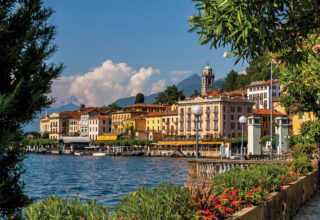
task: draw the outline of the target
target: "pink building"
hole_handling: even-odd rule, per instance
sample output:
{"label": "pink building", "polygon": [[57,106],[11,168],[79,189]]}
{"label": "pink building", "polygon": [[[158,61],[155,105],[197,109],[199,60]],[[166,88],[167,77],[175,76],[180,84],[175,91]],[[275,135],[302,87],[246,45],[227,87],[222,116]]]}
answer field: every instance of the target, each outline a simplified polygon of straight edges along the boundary
{"label": "pink building", "polygon": [[99,135],[100,135],[104,133],[110,133],[111,131],[111,116],[109,115],[92,115],[94,116],[90,116],[88,122],[88,135],[91,140],[97,140]]}

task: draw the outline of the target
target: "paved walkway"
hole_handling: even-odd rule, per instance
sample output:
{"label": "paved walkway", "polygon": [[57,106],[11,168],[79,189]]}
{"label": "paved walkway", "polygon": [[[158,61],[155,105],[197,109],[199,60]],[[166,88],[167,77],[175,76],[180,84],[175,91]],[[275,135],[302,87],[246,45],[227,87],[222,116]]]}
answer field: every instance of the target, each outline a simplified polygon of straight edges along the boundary
{"label": "paved walkway", "polygon": [[293,220],[320,220],[320,191],[318,191],[301,207],[297,213],[293,218]]}

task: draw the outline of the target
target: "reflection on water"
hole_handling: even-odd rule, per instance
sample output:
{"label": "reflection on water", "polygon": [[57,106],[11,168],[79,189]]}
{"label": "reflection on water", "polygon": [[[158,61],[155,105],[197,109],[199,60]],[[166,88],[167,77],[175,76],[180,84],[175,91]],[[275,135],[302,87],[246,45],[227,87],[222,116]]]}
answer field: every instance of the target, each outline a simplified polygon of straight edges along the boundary
{"label": "reflection on water", "polygon": [[186,159],[168,158],[128,157],[108,157],[76,156],[48,155],[39,155],[31,154],[24,162],[27,172],[22,176],[26,184],[25,190],[27,195],[38,200],[42,196],[55,194],[60,196],[77,197],[77,193],[82,199],[97,199],[100,203],[114,207],[119,201],[122,196],[132,192],[141,186],[152,187],[161,182],[172,182],[176,184],[183,185],[188,175],[188,165]]}

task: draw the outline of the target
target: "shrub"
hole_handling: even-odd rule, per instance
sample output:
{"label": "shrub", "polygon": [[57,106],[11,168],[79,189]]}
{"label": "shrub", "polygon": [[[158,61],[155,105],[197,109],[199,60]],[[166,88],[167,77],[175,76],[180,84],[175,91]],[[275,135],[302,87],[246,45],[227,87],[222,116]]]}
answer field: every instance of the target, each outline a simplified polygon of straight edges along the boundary
{"label": "shrub", "polygon": [[130,219],[134,218],[141,219],[170,219],[174,220],[185,219],[189,216],[190,217],[195,214],[195,206],[188,203],[191,199],[191,194],[187,191],[182,188],[182,187],[166,183],[156,185],[153,189],[150,189],[143,187],[139,189],[131,195],[122,198],[120,204],[114,209],[113,216],[117,219],[123,218],[124,219]]}
{"label": "shrub", "polygon": [[312,158],[312,154],[316,151],[316,146],[314,144],[304,143],[298,143],[293,149],[292,153],[292,157],[295,159],[299,158],[300,157],[305,156],[309,158],[307,159],[311,159]]}
{"label": "shrub", "polygon": [[312,171],[313,167],[312,168],[312,163],[310,161],[307,156],[301,156],[297,158],[296,158],[291,164],[293,170],[298,173],[301,174],[305,174],[307,172]]}
{"label": "shrub", "polygon": [[91,220],[101,220],[110,219],[108,214],[109,208],[104,207],[98,204],[98,202],[94,200],[88,201],[84,203],[78,198],[70,200],[70,201],[64,198],[56,196],[50,196],[46,199],[42,200],[39,202],[34,202],[23,211],[23,217],[28,220],[49,219],[73,219],[78,220],[82,219]]}

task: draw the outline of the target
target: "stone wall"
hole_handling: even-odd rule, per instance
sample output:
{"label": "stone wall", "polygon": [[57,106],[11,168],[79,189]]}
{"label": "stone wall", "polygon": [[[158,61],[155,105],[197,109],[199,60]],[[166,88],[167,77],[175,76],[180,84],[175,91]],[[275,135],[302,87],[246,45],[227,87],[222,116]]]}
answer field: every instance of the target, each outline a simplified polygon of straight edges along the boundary
{"label": "stone wall", "polygon": [[291,215],[295,213],[303,204],[305,201],[313,195],[313,193],[317,191],[319,186],[319,171],[309,172],[306,176],[301,177],[295,182],[283,187],[283,189],[279,192],[271,193],[270,197],[270,201],[268,201],[266,206],[257,206],[245,208],[236,213],[227,219],[232,220],[240,219],[243,220],[253,220],[276,219],[289,219]]}

